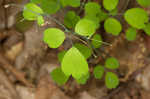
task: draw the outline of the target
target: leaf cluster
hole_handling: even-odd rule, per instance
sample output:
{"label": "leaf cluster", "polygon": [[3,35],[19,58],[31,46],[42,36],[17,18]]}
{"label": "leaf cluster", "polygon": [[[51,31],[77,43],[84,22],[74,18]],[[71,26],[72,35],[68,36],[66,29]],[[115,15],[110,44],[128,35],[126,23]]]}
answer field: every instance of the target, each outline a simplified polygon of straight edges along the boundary
{"label": "leaf cluster", "polygon": [[[59,48],[63,44],[69,33],[69,40],[71,34],[80,40],[85,42],[83,43],[73,43],[71,47],[67,50],[61,51],[63,52],[58,53],[58,59],[61,66],[55,69],[50,73],[54,81],[60,85],[64,84],[68,81],[71,76],[80,84],[85,84],[90,76],[89,68],[88,63],[88,59],[91,58],[94,53],[93,50],[98,49],[104,44],[103,40],[100,34],[96,32],[101,26],[103,24],[105,32],[114,36],[118,36],[122,31],[122,25],[119,20],[114,17],[118,15],[117,5],[118,7],[119,0],[103,0],[103,6],[95,2],[88,2],[83,4],[84,16],[80,17],[76,12],[71,10],[65,13],[63,24],[56,19],[51,16],[53,14],[68,7],[80,7],[77,9],[82,10],[81,0],[29,0],[31,1],[24,6],[23,13],[24,19],[31,21],[37,21],[38,26],[42,26],[45,22],[45,16],[46,16],[55,22],[63,28],[57,28],[53,27],[45,29],[43,35],[43,41],[51,48]],[[144,9],[140,8],[129,8],[123,15],[125,20],[130,26],[126,31],[126,40],[132,41],[136,39],[137,31],[139,29],[143,30],[147,35],[150,35],[150,28],[149,15]],[[95,79],[101,79],[105,73],[105,81],[106,87],[111,89],[117,87],[119,83],[119,79],[115,73],[107,71],[107,69],[114,70],[119,67],[119,63],[116,58],[112,57],[106,59],[104,66],[100,65],[95,66],[93,72]],[[138,4],[144,7],[150,6],[150,0],[136,0]]]}

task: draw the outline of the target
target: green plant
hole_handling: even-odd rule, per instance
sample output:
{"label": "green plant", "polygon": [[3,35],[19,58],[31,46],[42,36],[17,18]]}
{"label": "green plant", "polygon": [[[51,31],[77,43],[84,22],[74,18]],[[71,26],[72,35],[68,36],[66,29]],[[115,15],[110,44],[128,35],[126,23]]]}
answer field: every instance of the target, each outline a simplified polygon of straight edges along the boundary
{"label": "green plant", "polygon": [[138,3],[142,6],[146,7],[150,6],[150,0],[137,0]]}
{"label": "green plant", "polygon": [[127,29],[126,34],[126,39],[130,41],[132,41],[136,39],[137,30],[134,28],[131,27]]}
{"label": "green plant", "polygon": [[[49,28],[44,31],[43,41],[51,48],[57,48],[61,46],[67,37],[73,44],[70,49],[63,51],[58,54],[58,59],[62,67],[57,68],[52,71],[51,75],[54,81],[60,85],[65,84],[68,80],[71,75],[79,84],[85,84],[90,76],[89,68],[87,59],[94,56],[94,50],[100,48],[102,44],[109,44],[103,41],[101,35],[97,33],[95,33],[98,28],[100,28],[102,22],[104,22],[104,30],[108,33],[114,36],[118,36],[122,30],[122,26],[120,22],[114,17],[118,14],[117,6],[120,0],[103,0],[103,7],[109,12],[105,12],[102,8],[101,5],[95,2],[88,2],[81,5],[79,0],[31,0],[31,2],[25,5],[23,12],[24,19],[29,20],[35,20],[41,27],[44,23],[44,17],[46,17],[57,23],[62,29],[56,28]],[[144,9],[140,8],[132,8],[125,11],[124,18],[128,23],[131,27],[127,29],[126,36],[127,40],[135,40],[137,32],[136,31],[137,29],[141,29],[145,31],[150,36],[150,27],[148,13]],[[93,71],[95,79],[101,79],[105,73],[105,83],[107,87],[111,89],[116,88],[119,83],[119,79],[115,73],[107,71],[108,69],[114,70],[119,67],[119,63],[116,58],[112,57],[107,58],[104,66],[99,65],[95,66]],[[79,11],[84,9],[84,15],[81,19],[77,13],[73,11],[69,11],[65,14],[64,19],[64,24],[52,16],[51,15],[61,10],[65,9],[66,6],[75,7],[79,7]],[[149,6],[149,0],[137,0],[139,4],[145,6]],[[71,41],[74,37],[78,40],[83,43],[75,43]]]}
{"label": "green plant", "polygon": [[[94,72],[94,77],[97,79],[102,79],[103,76],[105,71],[105,67],[107,69],[112,69],[113,70],[119,68],[119,63],[116,58],[112,57],[108,58],[107,58],[104,66],[100,65],[95,66],[94,69],[93,74]],[[118,86],[119,82],[119,80],[116,74],[112,72],[106,72],[105,79],[105,84],[107,87],[108,88],[113,89],[111,88],[116,88]]]}

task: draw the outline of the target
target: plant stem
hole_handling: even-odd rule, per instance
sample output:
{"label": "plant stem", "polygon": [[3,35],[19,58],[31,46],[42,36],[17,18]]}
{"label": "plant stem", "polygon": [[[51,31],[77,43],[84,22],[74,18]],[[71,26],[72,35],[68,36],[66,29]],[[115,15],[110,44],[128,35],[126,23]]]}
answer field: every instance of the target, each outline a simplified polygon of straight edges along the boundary
{"label": "plant stem", "polygon": [[65,27],[64,24],[63,24],[55,18],[47,14],[43,15],[49,18],[56,23],[62,27],[65,31],[66,32],[70,32],[70,30]]}
{"label": "plant stem", "polygon": [[[81,35],[76,35],[77,33],[70,30],[66,27],[65,26],[64,24],[63,24],[58,20],[52,16],[47,14],[43,14],[37,13],[29,9],[24,8],[27,10],[38,15],[46,16],[46,17],[50,19],[63,28],[66,33],[69,33],[74,34],[72,35],[77,37],[75,38],[81,41],[85,44],[87,45],[86,41],[89,42],[91,42],[88,40],[93,40],[95,39],[90,39],[86,37],[80,36],[85,39],[87,40],[85,41],[83,40],[78,37],[79,36]],[[9,4],[10,5],[15,5],[15,6],[23,8],[23,5]],[[100,42],[106,45],[112,45],[106,42],[98,41],[99,42]],[[96,39],[95,41],[97,41]]]}
{"label": "plant stem", "polygon": [[81,5],[79,11],[77,12],[78,14],[79,15],[82,11],[84,8],[86,1],[87,0],[83,0],[83,2],[81,2]]}

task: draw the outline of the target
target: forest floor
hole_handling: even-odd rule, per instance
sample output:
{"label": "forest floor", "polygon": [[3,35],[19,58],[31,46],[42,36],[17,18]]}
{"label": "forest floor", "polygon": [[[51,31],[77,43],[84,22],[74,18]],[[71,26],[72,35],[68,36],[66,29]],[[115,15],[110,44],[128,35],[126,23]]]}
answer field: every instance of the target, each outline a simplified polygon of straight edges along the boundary
{"label": "forest floor", "polygon": [[[123,30],[121,34],[117,37],[112,36],[104,32],[103,27],[96,32],[102,35],[104,41],[110,43],[112,46],[103,45],[99,51],[102,55],[96,58],[89,58],[90,68],[96,64],[100,63],[104,63],[103,58],[110,56],[114,56],[119,60],[120,66],[116,72],[120,78],[120,82],[119,86],[115,89],[109,90],[105,87],[104,80],[96,80],[92,75],[86,85],[78,85],[72,78],[65,85],[61,87],[54,83],[50,76],[50,72],[55,68],[60,65],[57,58],[57,54],[62,50],[70,47],[70,43],[66,40],[64,44],[58,49],[50,49],[44,44],[42,40],[43,34],[43,30],[47,27],[59,27],[55,23],[48,19],[46,19],[47,24],[43,27],[38,27],[36,23],[23,20],[22,13],[21,14],[22,8],[19,6],[3,6],[13,2],[16,5],[21,5],[25,4],[28,0],[23,0],[23,2],[18,2],[21,0],[0,0],[0,99],[150,99],[150,41],[150,37],[146,36],[143,31],[138,31],[138,34],[136,40],[132,42],[127,41],[125,38],[125,32],[128,26],[123,19],[121,15],[116,17],[122,22],[123,26]],[[121,0],[118,9],[120,9],[120,13],[123,13],[122,9],[128,0]],[[126,8],[134,7],[138,6],[135,2],[135,0],[130,0]],[[59,12],[54,16],[61,22],[63,13]],[[146,9],[150,14],[150,8]]]}

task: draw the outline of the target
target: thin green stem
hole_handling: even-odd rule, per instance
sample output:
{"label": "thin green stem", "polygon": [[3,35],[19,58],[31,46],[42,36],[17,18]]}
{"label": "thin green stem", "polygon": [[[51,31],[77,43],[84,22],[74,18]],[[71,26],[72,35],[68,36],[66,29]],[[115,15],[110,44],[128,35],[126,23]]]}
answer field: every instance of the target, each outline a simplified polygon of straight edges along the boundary
{"label": "thin green stem", "polygon": [[64,26],[65,25],[60,22],[60,21],[53,17],[47,14],[45,14],[43,15],[47,17],[56,23],[60,26],[66,31],[64,32],[69,32],[71,30],[69,30]]}
{"label": "thin green stem", "polygon": [[[38,15],[46,16],[46,17],[50,19],[63,28],[65,32],[70,33],[71,33],[75,36],[81,41],[86,44],[84,40],[82,40],[79,38],[77,37],[79,36],[81,35],[79,35],[75,32],[70,30],[66,27],[65,26],[64,24],[63,24],[58,20],[52,16],[47,14],[41,14],[33,11],[29,9],[23,8],[27,10]],[[112,45],[106,42],[100,41],[93,39],[89,39],[91,38],[80,36],[85,39],[87,40],[85,41],[89,40],[93,40],[99,42],[103,43],[101,44],[110,45],[110,46]],[[23,5],[9,4],[10,7],[12,5],[15,6],[19,7],[24,8],[21,6],[23,6]]]}

